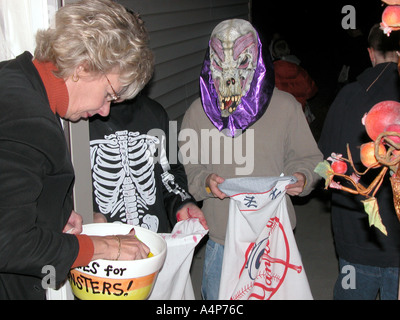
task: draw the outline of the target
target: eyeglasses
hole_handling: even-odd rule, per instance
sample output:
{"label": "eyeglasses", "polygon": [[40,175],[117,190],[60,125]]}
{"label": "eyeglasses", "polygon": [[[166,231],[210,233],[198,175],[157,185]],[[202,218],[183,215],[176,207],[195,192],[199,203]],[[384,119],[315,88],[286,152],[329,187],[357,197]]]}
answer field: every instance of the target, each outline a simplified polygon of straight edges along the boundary
{"label": "eyeglasses", "polygon": [[110,80],[108,78],[106,74],[105,76],[113,92],[113,93],[108,95],[110,96],[107,101],[110,102],[114,102],[120,99],[120,97],[116,92],[111,84]]}

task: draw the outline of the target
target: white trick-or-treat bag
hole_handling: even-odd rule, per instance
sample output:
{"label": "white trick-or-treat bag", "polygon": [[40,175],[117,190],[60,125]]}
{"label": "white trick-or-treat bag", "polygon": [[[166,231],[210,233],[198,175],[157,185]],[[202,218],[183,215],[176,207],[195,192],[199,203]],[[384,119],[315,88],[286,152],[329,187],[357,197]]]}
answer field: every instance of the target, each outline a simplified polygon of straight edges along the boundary
{"label": "white trick-or-treat bag", "polygon": [[201,224],[198,219],[189,219],[178,222],[174,227],[171,233],[159,233],[167,241],[167,253],[165,262],[158,276],[151,294],[148,300],[194,300],[195,296],[190,275],[190,270],[195,248],[200,241],[208,232]]}
{"label": "white trick-or-treat bag", "polygon": [[285,186],[296,181],[294,177],[258,177],[227,179],[219,188],[230,197],[229,217],[225,245],[219,296],[219,299],[241,300],[246,299],[279,300],[312,299],[312,295],[290,223],[287,208],[285,196]]}

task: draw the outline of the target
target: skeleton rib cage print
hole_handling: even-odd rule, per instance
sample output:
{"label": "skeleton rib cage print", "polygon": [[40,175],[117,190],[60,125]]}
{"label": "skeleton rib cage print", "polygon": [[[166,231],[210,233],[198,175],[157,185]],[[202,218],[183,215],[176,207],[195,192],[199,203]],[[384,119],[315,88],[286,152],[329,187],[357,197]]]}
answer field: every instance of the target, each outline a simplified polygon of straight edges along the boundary
{"label": "skeleton rib cage print", "polygon": [[154,174],[156,152],[159,147],[159,160],[163,169],[162,182],[167,190],[181,196],[182,201],[191,196],[174,182],[174,176],[168,171],[170,167],[166,156],[164,140],[165,136],[161,136],[161,140],[157,137],[126,130],[122,130],[109,135],[105,135],[104,139],[98,139],[90,141],[90,151],[93,182],[95,200],[101,213],[111,217],[117,216],[119,220],[125,223],[140,226],[158,232],[159,220],[157,216],[147,213],[148,208],[156,202],[156,186]]}

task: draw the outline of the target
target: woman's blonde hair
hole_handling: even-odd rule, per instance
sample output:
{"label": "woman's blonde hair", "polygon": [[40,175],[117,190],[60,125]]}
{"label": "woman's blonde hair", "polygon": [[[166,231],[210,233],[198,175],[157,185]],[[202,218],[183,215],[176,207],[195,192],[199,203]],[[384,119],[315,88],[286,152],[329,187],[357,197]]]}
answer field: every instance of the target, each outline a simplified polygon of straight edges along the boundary
{"label": "woman's blonde hair", "polygon": [[148,46],[148,35],[143,22],[138,15],[127,10],[121,5],[109,0],[84,0],[64,6],[57,11],[55,19],[55,27],[39,31],[36,37],[35,57],[38,61],[51,62],[58,68],[57,76],[64,79],[72,75],[76,67],[83,66],[85,70],[97,75],[113,72],[119,73],[119,79],[123,86],[120,94],[122,99],[129,99],[134,97],[146,84],[152,76],[154,63],[152,52]]}

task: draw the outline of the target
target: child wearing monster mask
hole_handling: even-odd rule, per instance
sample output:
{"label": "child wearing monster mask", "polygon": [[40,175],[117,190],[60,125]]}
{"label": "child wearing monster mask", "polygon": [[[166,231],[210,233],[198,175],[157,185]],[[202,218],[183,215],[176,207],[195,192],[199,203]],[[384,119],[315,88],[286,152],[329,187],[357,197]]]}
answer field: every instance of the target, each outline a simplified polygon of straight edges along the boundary
{"label": "child wearing monster mask", "polygon": [[[219,286],[229,208],[229,199],[217,186],[227,178],[237,177],[244,174],[252,177],[267,176],[292,175],[297,178],[297,182],[287,186],[287,200],[290,219],[293,229],[296,223],[294,209],[289,196],[304,196],[310,193],[318,177],[313,171],[318,162],[322,161],[322,156],[312,135],[300,105],[293,96],[275,88],[273,67],[269,57],[263,56],[262,44],[256,31],[250,23],[244,20],[234,19],[221,22],[213,30],[200,77],[201,97],[194,101],[184,116],[181,132],[194,129],[198,137],[203,137],[206,130],[214,143],[198,141],[196,153],[192,148],[187,148],[187,141],[179,141],[188,179],[190,193],[199,201],[203,201],[203,211],[209,227],[209,239],[207,243],[203,273],[202,290],[203,298],[209,300],[218,299]],[[236,142],[240,142],[241,150],[252,150],[253,167],[245,172],[240,169],[243,164],[239,160]],[[232,141],[236,148],[229,148]]]}

